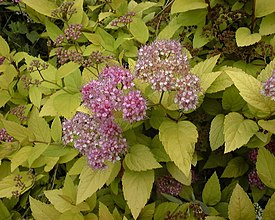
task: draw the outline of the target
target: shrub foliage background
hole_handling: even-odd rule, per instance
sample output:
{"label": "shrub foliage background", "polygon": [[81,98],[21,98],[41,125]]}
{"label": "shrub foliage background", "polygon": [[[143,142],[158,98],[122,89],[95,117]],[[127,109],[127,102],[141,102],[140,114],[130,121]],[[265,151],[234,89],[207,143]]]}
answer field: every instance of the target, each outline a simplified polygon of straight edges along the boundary
{"label": "shrub foliage background", "polygon": [[[262,0],[161,0],[157,1],[101,0],[77,0],[73,1],[51,0],[32,0],[10,1],[1,0],[0,5],[0,23],[1,27],[0,46],[0,160],[0,219],[111,219],[205,219],[210,220],[233,219],[274,219],[275,193],[275,156],[275,101],[274,56],[275,36],[275,6],[272,1]],[[77,139],[83,131],[88,132],[88,137],[95,135],[98,141],[107,138],[96,146],[116,146],[100,127],[107,118],[95,106],[102,104],[99,100],[94,101],[94,97],[108,99],[114,107],[109,111],[113,127],[127,148],[117,154],[112,154],[115,150],[111,148],[110,158],[103,157],[104,168],[97,167],[94,162],[96,154],[84,148],[84,144],[77,145],[64,139],[69,127],[64,124],[80,114],[73,127],[82,130],[71,137]],[[141,68],[142,63],[151,59],[145,51],[152,42],[180,42],[184,60],[180,60],[180,65],[185,65],[182,72],[172,72],[177,66],[173,47],[160,54],[160,62],[168,61],[162,69],[157,66]],[[124,74],[111,89],[126,97],[122,108],[120,100],[114,104],[107,86],[112,84],[119,70]],[[171,68],[171,73],[179,86],[164,79],[159,78]],[[111,73],[105,67],[116,68],[112,76],[102,76],[102,72]],[[88,122],[92,124],[93,120],[97,120],[92,130],[85,127]],[[86,116],[86,121],[81,121],[81,114]],[[137,73],[145,74],[142,81]],[[161,51],[161,43],[154,50]],[[84,87],[91,93],[84,95]],[[139,63],[143,54],[146,58]],[[147,106],[139,110],[146,102]]]}

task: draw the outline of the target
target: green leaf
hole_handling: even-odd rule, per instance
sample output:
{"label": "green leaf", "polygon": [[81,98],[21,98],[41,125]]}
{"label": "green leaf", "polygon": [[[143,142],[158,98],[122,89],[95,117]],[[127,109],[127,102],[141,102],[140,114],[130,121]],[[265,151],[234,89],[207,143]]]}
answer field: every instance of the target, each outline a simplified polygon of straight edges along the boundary
{"label": "green leaf", "polygon": [[275,33],[275,26],[274,21],[275,17],[275,13],[273,13],[269,15],[264,17],[261,22],[259,32],[262,36],[267,35],[269,35]]}
{"label": "green leaf", "polygon": [[275,193],[273,193],[273,194],[269,200],[268,201],[266,205],[264,210],[263,211],[263,220],[275,220],[275,208],[274,210],[275,204]]}
{"label": "green leaf", "polygon": [[225,90],[223,94],[222,103],[223,109],[230,111],[238,111],[242,109],[245,105],[246,103],[240,95],[238,90],[236,87],[232,86]]}
{"label": "green leaf", "polygon": [[213,70],[220,56],[221,55],[217,55],[215,56],[210,58],[205,60],[205,61],[200,62],[193,67],[190,71],[190,72],[199,76],[200,77],[201,77],[205,74],[211,73]]}
{"label": "green leaf", "polygon": [[173,177],[174,178],[178,181],[187,186],[190,185],[191,185],[192,177],[191,173],[190,171],[188,176],[187,176],[172,162],[168,162],[167,164],[166,162],[166,167],[168,171]]}
{"label": "green leaf", "polygon": [[47,19],[46,18],[44,23],[46,27],[47,33],[49,37],[52,41],[55,41],[59,35],[64,35],[64,34],[60,28],[52,22]]}
{"label": "green leaf", "polygon": [[62,194],[65,196],[69,197],[73,203],[74,205],[76,202],[76,198],[77,194],[76,187],[73,182],[72,178],[67,174],[64,182],[64,186],[62,190]]}
{"label": "green leaf", "polygon": [[158,35],[157,37],[158,41],[160,39],[168,39],[172,38],[175,33],[182,25],[183,24],[180,24],[178,17],[175,17],[171,19],[171,20],[165,27]]}
{"label": "green leaf", "polygon": [[173,213],[178,209],[179,205],[179,204],[174,203],[170,202],[162,202],[164,203],[159,203],[161,204],[157,206],[156,211],[154,215],[154,219],[157,220],[164,220],[165,218],[168,214],[169,213]]}
{"label": "green leaf", "polygon": [[9,211],[1,199],[0,201],[0,211],[1,215],[0,220],[12,219],[11,216],[10,212]]}
{"label": "green leaf", "polygon": [[53,121],[51,125],[51,135],[52,139],[56,142],[60,142],[62,137],[62,125],[59,117],[57,116],[56,116]]}
{"label": "green leaf", "polygon": [[56,80],[58,80],[64,78],[64,77],[69,75],[74,72],[78,69],[80,65],[71,61],[67,63],[62,65],[57,71],[56,74]]}
{"label": "green leaf", "polygon": [[44,152],[49,146],[48,144],[42,143],[35,143],[35,144],[27,158],[28,158],[29,167],[31,167],[34,161],[41,156]]}
{"label": "green leaf", "polygon": [[144,171],[159,168],[161,168],[161,166],[156,160],[151,152],[149,148],[144,145],[138,144],[135,145],[130,147],[129,151],[125,157],[125,163],[130,170],[135,171]]}
{"label": "green leaf", "polygon": [[160,129],[160,133],[159,135],[160,139],[164,146],[165,150],[171,159],[186,176],[188,176],[191,168],[191,164],[195,148],[195,143],[197,142],[198,134],[197,130],[195,125],[188,121],[181,121],[177,123],[172,121],[165,121],[161,124]]}
{"label": "green leaf", "polygon": [[261,39],[261,35],[258,33],[251,34],[250,29],[246,27],[241,27],[237,29],[236,34],[236,39],[237,45],[238,47],[242,47],[252,45],[260,41]]}
{"label": "green leaf", "polygon": [[211,85],[207,90],[206,93],[215,93],[221,91],[222,91],[228,87],[230,87],[233,83],[229,76],[226,73],[226,71],[222,71]]}
{"label": "green leaf", "polygon": [[79,69],[77,69],[69,75],[64,78],[64,83],[67,90],[74,93],[78,93],[81,89],[82,84],[81,73]]}
{"label": "green leaf", "polygon": [[38,200],[35,199],[30,196],[29,199],[30,203],[30,207],[32,212],[33,217],[38,220],[42,219],[57,220],[61,213],[58,212],[51,204],[47,204],[43,203]]}
{"label": "green leaf", "polygon": [[273,69],[275,68],[275,59],[274,59],[267,65],[266,66],[263,70],[262,68],[262,71],[260,73],[257,78],[259,81],[264,82],[268,80],[268,78],[270,78],[271,77],[273,73]]}
{"label": "green leaf", "polygon": [[54,100],[58,95],[63,94],[65,93],[61,90],[59,90],[59,91],[50,96],[48,99],[46,99],[45,103],[42,108],[39,115],[40,117],[47,116],[54,116],[58,115],[58,113],[54,106]]}
{"label": "green leaf", "polygon": [[272,13],[275,12],[275,8],[274,1],[272,0],[257,0],[255,3],[255,16],[258,17],[262,17]]}
{"label": "green leaf", "polygon": [[77,9],[76,10],[76,14],[75,12],[71,17],[69,21],[69,24],[80,24],[82,21],[84,14],[83,10],[83,6],[84,0],[73,0],[74,4],[73,8]]}
{"label": "green leaf", "polygon": [[16,168],[24,163],[28,158],[28,157],[30,154],[33,148],[30,146],[24,146],[26,147],[22,147],[19,151],[14,154],[11,160],[11,172],[13,172]]}
{"label": "green leaf", "polygon": [[247,144],[250,139],[258,130],[259,129],[255,121],[248,119],[244,119],[244,117],[240,114],[236,112],[232,112],[225,116],[224,125],[225,150],[225,153],[227,153],[235,150],[239,148],[245,144]]}
{"label": "green leaf", "polygon": [[51,12],[58,7],[57,6],[57,5],[51,1],[47,0],[40,0],[38,5],[36,0],[22,0],[21,2],[25,3],[26,5],[43,15],[45,15],[49,17],[52,17]]}
{"label": "green leaf", "polygon": [[184,12],[192,10],[206,8],[208,5],[204,2],[206,1],[200,0],[191,0],[193,1],[187,0],[175,0],[172,6],[171,11],[172,15],[174,13]]}
{"label": "green leaf", "polygon": [[153,218],[155,211],[155,203],[153,203],[146,205],[141,211],[139,216],[139,220],[149,220],[153,219]]}
{"label": "green leaf", "polygon": [[29,139],[33,139],[33,135],[29,129],[12,121],[2,120],[4,127],[9,135],[13,136],[15,139],[21,142],[31,140]]}
{"label": "green leaf", "polygon": [[38,87],[36,86],[30,86],[29,91],[29,97],[34,106],[37,106],[35,107],[40,108],[40,105],[42,97],[42,93]]}
{"label": "green leaf", "polygon": [[194,35],[193,42],[193,48],[201,48],[209,42],[210,42],[210,39],[204,36],[203,35],[203,27],[198,27]]}
{"label": "green leaf", "polygon": [[157,134],[153,139],[151,143],[150,150],[151,148],[151,152],[155,155],[154,156],[158,162],[166,162],[170,161],[170,159],[165,150],[160,140],[159,141],[159,137]]}
{"label": "green leaf", "polygon": [[80,175],[80,181],[78,187],[77,197],[77,201],[76,205],[82,202],[86,199],[91,196],[99,189],[104,185],[109,178],[112,172],[114,164],[110,163],[109,163],[107,169],[103,170],[94,170],[88,165],[84,166]]}
{"label": "green leaf", "polygon": [[125,171],[122,178],[123,192],[125,198],[129,207],[134,218],[135,219],[137,218],[142,209],[145,205],[150,196],[153,185],[154,179],[154,172],[152,171],[135,172],[131,171]]}
{"label": "green leaf", "polygon": [[221,191],[218,177],[216,173],[216,171],[210,178],[205,185],[202,193],[202,197],[203,201],[206,205],[213,206],[217,204],[221,199]]}
{"label": "green leaf", "polygon": [[76,175],[80,174],[83,168],[87,163],[87,158],[83,156],[78,159],[77,160],[74,164],[69,171],[69,173],[67,174],[72,175]]}
{"label": "green leaf", "polygon": [[51,132],[48,124],[44,118],[40,117],[39,118],[39,113],[37,109],[35,107],[32,111],[29,119],[28,124],[30,131],[32,131],[35,137],[35,140],[38,141],[49,143],[51,142]]}
{"label": "green leaf", "polygon": [[8,44],[2,36],[0,36],[0,54],[5,57],[8,57],[10,52],[10,49]]}
{"label": "green leaf", "polygon": [[1,90],[0,93],[0,108],[4,106],[11,98],[11,97],[8,91],[4,90]]}
{"label": "green leaf", "polygon": [[229,162],[221,176],[223,178],[234,178],[242,176],[248,171],[249,167],[249,166],[242,157],[236,157],[229,161]]}
{"label": "green leaf", "polygon": [[274,171],[275,163],[275,156],[268,150],[262,147],[259,150],[257,158],[256,167],[257,172],[262,182],[267,186],[271,188],[275,189],[275,175]]}
{"label": "green leaf", "polygon": [[138,41],[143,44],[145,44],[147,41],[149,37],[149,33],[148,28],[142,19],[137,17],[134,17],[132,22],[130,24],[130,29],[129,29],[131,33],[137,41]]}
{"label": "green leaf", "polygon": [[216,115],[216,117],[212,120],[210,130],[209,136],[210,146],[212,150],[213,151],[214,151],[224,144],[224,120],[225,116],[222,114],[218,114],[220,115]]}
{"label": "green leaf", "polygon": [[76,109],[80,106],[81,100],[81,94],[79,93],[73,94],[63,93],[58,95],[54,98],[53,103],[54,107],[60,116],[64,116],[66,118],[70,118],[76,113]]}
{"label": "green leaf", "polygon": [[114,220],[114,218],[110,212],[107,206],[106,207],[103,203],[99,202],[99,219]]}
{"label": "green leaf", "polygon": [[260,120],[258,121],[258,125],[264,129],[274,134],[275,134],[275,119],[271,120],[264,121],[266,120]]}
{"label": "green leaf", "polygon": [[67,211],[63,213],[59,216],[58,220],[66,220],[64,219],[73,220],[84,220],[84,217],[81,212],[77,212],[68,210],[69,211]]}
{"label": "green leaf", "polygon": [[248,196],[239,184],[238,183],[233,191],[232,196],[231,196],[228,208],[229,219],[240,220],[252,220],[256,219],[255,210],[253,205]]}

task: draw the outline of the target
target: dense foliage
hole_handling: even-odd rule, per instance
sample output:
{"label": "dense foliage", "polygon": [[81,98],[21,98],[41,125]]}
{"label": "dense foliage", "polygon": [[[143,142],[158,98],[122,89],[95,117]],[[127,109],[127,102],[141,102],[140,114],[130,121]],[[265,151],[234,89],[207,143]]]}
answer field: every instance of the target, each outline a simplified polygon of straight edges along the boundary
{"label": "dense foliage", "polygon": [[120,220],[133,219],[175,220],[179,219],[234,220],[275,219],[275,136],[275,52],[275,6],[272,0],[157,0],[153,1],[133,0],[76,0],[72,1],[54,0],[0,0],[0,138],[0,219],[86,219]]}

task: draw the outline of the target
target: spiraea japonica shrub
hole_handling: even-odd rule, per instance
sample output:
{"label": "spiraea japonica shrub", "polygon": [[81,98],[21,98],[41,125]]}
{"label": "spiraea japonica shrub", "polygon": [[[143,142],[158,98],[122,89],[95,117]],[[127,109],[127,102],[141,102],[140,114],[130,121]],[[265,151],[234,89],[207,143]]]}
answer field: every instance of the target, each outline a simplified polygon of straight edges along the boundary
{"label": "spiraea japonica shrub", "polygon": [[[0,215],[3,219],[171,219],[233,219],[273,219],[275,198],[274,154],[275,150],[275,101],[274,62],[275,31],[273,23],[275,8],[271,1],[211,0],[162,0],[158,1],[120,0],[115,1],[77,0],[72,1],[36,0],[7,1],[0,1],[0,26],[1,30],[0,47]],[[13,33],[21,33],[16,38]]]}

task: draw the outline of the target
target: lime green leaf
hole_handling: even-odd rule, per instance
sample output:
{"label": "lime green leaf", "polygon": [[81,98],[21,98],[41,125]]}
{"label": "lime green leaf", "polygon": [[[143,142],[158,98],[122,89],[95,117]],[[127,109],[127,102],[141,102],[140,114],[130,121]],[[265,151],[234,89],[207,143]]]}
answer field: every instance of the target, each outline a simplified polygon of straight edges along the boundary
{"label": "lime green leaf", "polygon": [[64,83],[67,90],[71,92],[76,93],[80,91],[81,89],[82,84],[81,73],[79,69],[75,69],[77,70],[73,72],[69,75],[64,78]]}
{"label": "lime green leaf", "polygon": [[198,75],[200,77],[201,77],[205,74],[210,73],[212,72],[220,56],[221,55],[217,55],[215,56],[210,58],[205,60],[205,61],[200,62],[193,67],[190,71],[191,71],[191,73]]}
{"label": "lime green leaf", "polygon": [[179,17],[175,17],[171,19],[171,20],[159,34],[157,37],[157,39],[168,39],[172,38],[175,33],[182,25],[179,23],[178,18]]}
{"label": "lime green leaf", "polygon": [[114,218],[110,212],[107,206],[106,207],[103,203],[99,202],[99,219],[114,220]]}
{"label": "lime green leaf", "polygon": [[47,19],[45,19],[45,23],[44,23],[46,27],[47,33],[49,37],[52,41],[55,41],[59,35],[64,35],[64,34],[60,28],[52,22]]}
{"label": "lime green leaf", "polygon": [[0,93],[0,108],[4,106],[10,99],[11,97],[8,91],[5,90],[1,90]]}
{"label": "lime green leaf", "polygon": [[255,3],[255,16],[258,17],[262,17],[272,13],[275,12],[275,8],[274,1],[272,0],[257,0]]}
{"label": "lime green leaf", "polygon": [[1,35],[0,37],[0,54],[5,57],[9,57],[8,56],[10,52],[10,49],[8,44]]}
{"label": "lime green leaf", "polygon": [[66,118],[70,118],[76,113],[76,109],[80,106],[81,100],[81,95],[80,93],[72,94],[64,93],[58,95],[54,98],[53,103],[54,107],[60,116],[64,116]]}
{"label": "lime green leaf", "polygon": [[58,212],[51,204],[47,204],[43,203],[38,200],[35,199],[30,196],[29,199],[30,203],[30,207],[32,212],[33,217],[38,220],[42,219],[57,220],[61,213]]}
{"label": "lime green leaf", "polygon": [[257,78],[259,81],[264,82],[268,80],[268,78],[270,78],[271,77],[273,73],[273,69],[275,69],[275,59],[273,59],[260,73]]}
{"label": "lime green leaf", "polygon": [[153,218],[155,211],[155,203],[153,203],[146,205],[141,211],[139,217],[139,219],[150,220],[148,219],[153,219]]}
{"label": "lime green leaf", "polygon": [[[99,41],[97,42],[99,43],[95,42],[96,46],[98,44],[100,45],[107,50],[112,51],[114,50],[115,39],[114,38],[112,35],[103,29],[101,28],[97,28],[96,33],[97,34],[93,37],[96,38],[93,40]],[[88,40],[90,40],[89,38]]]}
{"label": "lime green leaf", "polygon": [[54,100],[58,95],[63,94],[65,93],[61,90],[59,90],[59,91],[50,96],[45,102],[45,103],[41,110],[39,115],[40,117],[47,116],[54,116],[58,115],[58,113],[54,106]]}
{"label": "lime green leaf", "polygon": [[31,101],[34,105],[35,106],[38,108],[40,107],[41,100],[42,98],[42,94],[40,90],[37,86],[30,86],[29,91],[29,97]]}
{"label": "lime green leaf", "polygon": [[160,136],[159,134],[160,139],[164,146],[165,150],[171,159],[186,176],[188,176],[191,168],[191,164],[195,148],[195,143],[197,142],[198,134],[195,124],[194,126],[191,122],[185,121],[181,121],[177,123],[172,121],[165,121],[161,124],[160,129]]}
{"label": "lime green leaf", "polygon": [[268,121],[263,120],[259,120],[258,122],[259,126],[268,131],[274,134],[275,134],[275,119],[271,120],[266,120]]}
{"label": "lime green leaf", "polygon": [[265,35],[269,35],[275,33],[275,26],[274,21],[275,17],[275,13],[273,13],[263,18],[261,22],[259,32],[262,36]]}
{"label": "lime green leaf", "polygon": [[3,197],[11,198],[12,196],[12,192],[14,191],[18,191],[19,188],[16,186],[16,182],[14,180],[15,176],[19,175],[23,176],[22,177],[21,181],[26,185],[26,188],[21,192],[23,193],[27,191],[30,187],[32,184],[33,179],[29,178],[28,172],[15,172],[7,176],[0,181],[0,198],[5,198]]}
{"label": "lime green leaf", "polygon": [[107,169],[103,170],[94,170],[88,165],[84,166],[80,175],[80,181],[78,186],[77,199],[77,204],[81,203],[83,201],[94,194],[94,193],[104,185],[109,178],[112,172],[113,168],[113,164],[109,163]]}
{"label": "lime green leaf", "polygon": [[238,183],[233,191],[232,196],[231,196],[228,208],[229,219],[240,220],[256,219],[255,210],[253,205],[248,196],[239,184]]}
{"label": "lime green leaf", "polygon": [[190,171],[188,176],[187,176],[172,162],[168,162],[167,164],[166,162],[166,167],[169,172],[173,177],[174,178],[178,181],[187,186],[192,184],[191,183],[192,179],[191,173]]}
{"label": "lime green leaf", "polygon": [[63,65],[57,70],[56,75],[56,80],[58,80],[64,77],[69,75],[74,72],[78,69],[80,65],[71,61],[72,62],[69,62]]}
{"label": "lime green leaf", "polygon": [[230,160],[223,173],[221,177],[224,178],[235,178],[243,175],[248,171],[249,167],[249,166],[242,157],[236,157],[231,160]]}
{"label": "lime green leaf", "polygon": [[251,34],[250,29],[246,27],[241,27],[237,29],[236,34],[236,38],[237,46],[239,47],[248,46],[256,43],[260,41],[261,39],[261,35],[258,33]]}
{"label": "lime green leaf", "polygon": [[70,175],[76,175],[80,174],[83,168],[87,163],[87,158],[83,156],[79,158],[74,164],[69,171],[68,175],[69,174]]}
{"label": "lime green leaf", "polygon": [[128,154],[125,157],[125,163],[130,170],[135,171],[144,171],[153,169],[157,168],[161,168],[161,166],[156,160],[151,152],[149,148],[144,145],[138,144],[135,145],[130,147]]}
{"label": "lime green leaf", "polygon": [[218,114],[220,115],[216,115],[216,117],[212,120],[210,130],[209,136],[210,146],[212,150],[213,151],[214,151],[224,144],[224,120],[225,116],[222,114]]}
{"label": "lime green leaf", "polygon": [[51,135],[52,139],[56,142],[60,142],[62,137],[62,125],[59,117],[56,116],[53,121],[51,125]]}
{"label": "lime green leaf", "polygon": [[229,76],[227,75],[225,71],[222,71],[211,85],[207,90],[206,92],[209,93],[215,93],[221,91],[222,91],[228,87],[230,87],[233,83]]}
{"label": "lime green leaf", "polygon": [[208,5],[204,2],[206,1],[200,0],[191,0],[193,1],[187,0],[175,0],[172,6],[171,11],[172,15],[174,13],[184,12],[192,10],[206,8]]}
{"label": "lime green leaf", "polygon": [[12,219],[11,214],[10,215],[9,211],[5,205],[2,201],[1,199],[0,202],[0,211],[1,215],[0,219],[3,220],[8,219]]}
{"label": "lime green leaf", "polygon": [[135,172],[131,171],[125,171],[122,178],[123,192],[125,198],[129,207],[134,218],[135,219],[137,218],[142,209],[145,205],[150,196],[154,180],[154,172],[152,171]]}
{"label": "lime green leaf", "polygon": [[40,0],[38,5],[36,0],[22,0],[21,2],[25,3],[26,5],[43,15],[45,15],[49,17],[52,17],[51,12],[58,7],[57,6],[57,5],[51,1],[47,0]]}
{"label": "lime green leaf", "polygon": [[76,10],[76,14],[75,12],[71,17],[69,21],[70,24],[81,24],[83,17],[84,12],[83,11],[83,4],[84,0],[73,0],[74,4],[73,8],[77,9]]}
{"label": "lime green leaf", "polygon": [[274,171],[275,163],[275,156],[270,152],[266,149],[262,147],[262,148],[259,149],[259,152],[257,157],[256,168],[258,174],[263,183],[267,186],[271,188],[275,189],[275,175]]}
{"label": "lime green leaf", "polygon": [[130,29],[129,29],[131,33],[137,41],[138,41],[143,44],[145,44],[147,41],[149,37],[149,33],[148,28],[144,22],[141,18],[134,17],[132,22],[130,24]]}
{"label": "lime green leaf", "polygon": [[157,134],[153,139],[151,143],[150,150],[151,148],[151,152],[155,155],[154,156],[158,162],[166,162],[170,161],[170,159],[165,150],[160,140],[159,141],[159,137]]}
{"label": "lime green leaf", "polygon": [[33,139],[33,135],[31,131],[27,128],[12,121],[2,120],[4,127],[8,133],[8,134],[12,136],[17,140],[21,142],[26,141],[30,140],[28,139]]}
{"label": "lime green leaf", "polygon": [[198,27],[194,35],[193,42],[193,48],[201,48],[205,45],[210,41],[210,39],[204,36],[203,36],[202,32],[203,34],[203,29],[202,27]]}
{"label": "lime green leaf", "polygon": [[164,220],[168,213],[173,213],[178,209],[179,205],[179,204],[174,203],[170,202],[165,202],[161,203],[161,204],[157,206],[156,211],[154,215],[154,219],[157,220],[157,219],[162,220]]}
{"label": "lime green leaf", "polygon": [[244,118],[241,114],[234,112],[232,112],[225,116],[224,125],[225,148],[225,153],[227,153],[235,150],[239,148],[245,144],[247,144],[251,137],[258,131],[258,127],[255,121],[248,119],[244,119]]}
{"label": "lime green leaf", "polygon": [[235,87],[233,86],[226,89],[223,94],[222,103],[223,109],[231,111],[238,111],[242,109],[246,103],[240,95],[238,89]]}
{"label": "lime green leaf", "polygon": [[203,201],[206,205],[213,206],[217,204],[221,199],[221,191],[218,177],[216,173],[216,171],[210,178],[205,185],[202,193],[202,197]]}
{"label": "lime green leaf", "polygon": [[69,210],[63,213],[59,216],[58,220],[68,219],[69,220],[69,219],[72,220],[84,220],[84,217],[81,212],[71,211]]}
{"label": "lime green leaf", "polygon": [[269,200],[268,201],[266,205],[264,210],[263,211],[263,219],[266,220],[274,220],[275,218],[275,208],[274,210],[275,204],[275,193],[273,193],[273,194]]}
{"label": "lime green leaf", "polygon": [[51,134],[49,126],[45,119],[44,119],[41,117],[39,117],[39,113],[37,109],[35,107],[31,113],[28,123],[28,124],[30,131],[32,131],[35,137],[35,140],[38,141],[49,143],[51,142]]}
{"label": "lime green leaf", "polygon": [[64,182],[64,186],[62,190],[62,194],[65,196],[68,196],[74,204],[76,203],[76,199],[77,193],[76,188],[71,177],[67,174]]}
{"label": "lime green leaf", "polygon": [[33,147],[31,152],[28,156],[27,159],[28,157],[28,162],[30,167],[31,167],[34,161],[41,156],[44,152],[49,146],[48,144],[42,143],[35,143],[34,147]]}
{"label": "lime green leaf", "polygon": [[19,151],[14,154],[11,160],[11,172],[12,172],[19,166],[23,164],[23,162],[25,162],[28,158],[28,157],[30,154],[33,148],[30,146],[24,146],[26,147],[22,147]]}

